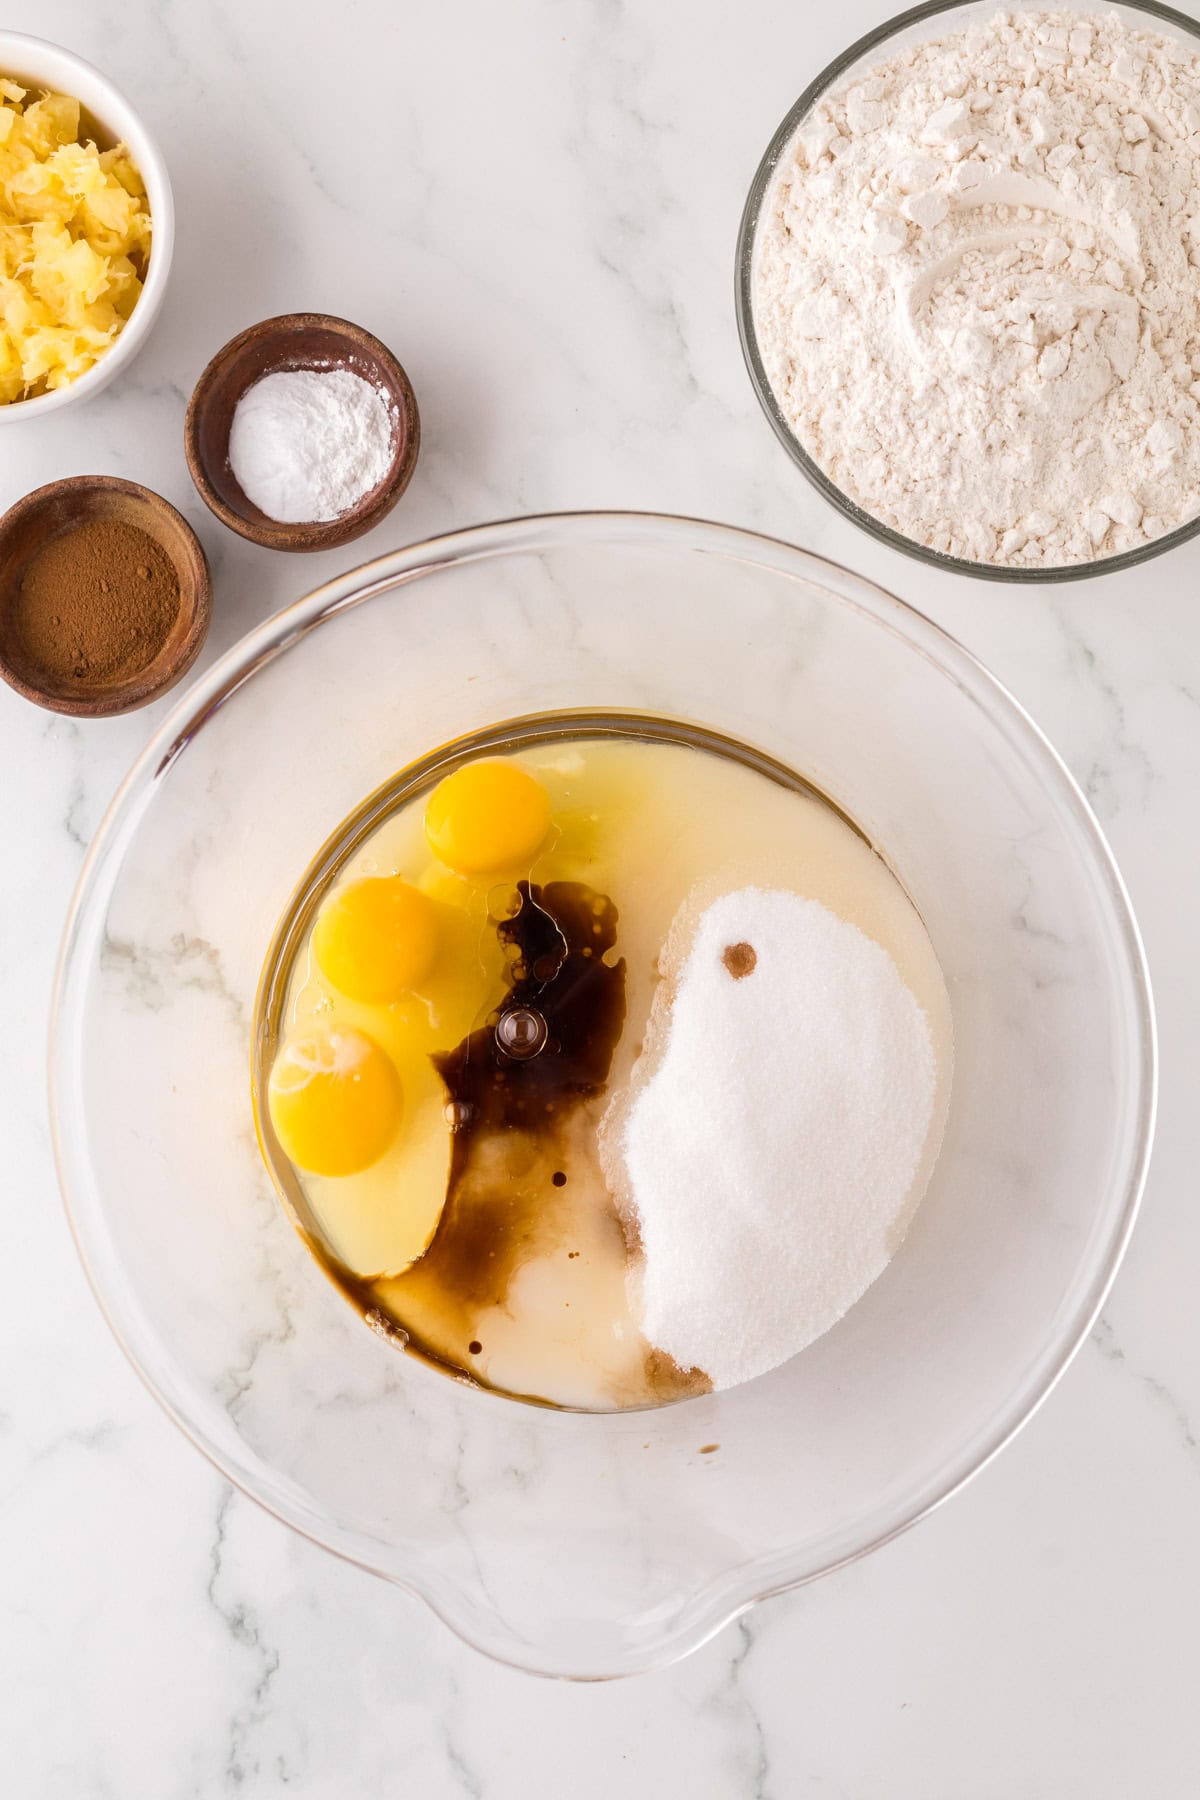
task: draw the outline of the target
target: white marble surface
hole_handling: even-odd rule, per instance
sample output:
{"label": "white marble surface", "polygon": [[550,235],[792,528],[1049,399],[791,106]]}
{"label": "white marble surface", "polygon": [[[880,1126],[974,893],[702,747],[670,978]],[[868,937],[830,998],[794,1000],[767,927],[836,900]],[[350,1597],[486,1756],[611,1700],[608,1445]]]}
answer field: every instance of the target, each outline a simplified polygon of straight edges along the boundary
{"label": "white marble surface", "polygon": [[[272,609],[355,558],[447,527],[519,511],[618,504],[692,512],[763,527],[845,560],[921,605],[974,649],[1034,712],[1085,784],[1127,873],[1157,978],[1164,1071],[1158,1148],[1142,1221],[1102,1323],[1035,1422],[967,1492],[890,1549],[810,1590],[768,1604],[672,1671],[608,1687],[558,1687],[487,1665],[405,1597],[323,1555],[232,1495],[149,1400],[110,1339],[74,1261],[49,1156],[42,1051],[56,939],[84,847],[155,714],[77,727],[0,692],[1,970],[0,1128],[9,1252],[0,1264],[0,1793],[59,1800],[422,1794],[437,1799],[678,1794],[860,1800],[1171,1800],[1197,1792],[1200,1540],[1197,1167],[1200,1123],[1191,1085],[1200,1045],[1195,794],[1200,772],[1200,639],[1194,622],[1200,543],[1120,579],[1025,591],[941,578],[864,540],[796,479],[751,398],[733,328],[730,265],[740,203],[765,140],[794,95],[845,40],[885,16],[879,0],[819,7],[551,0],[446,7],[203,0],[16,0],[6,24],[65,42],[103,66],[142,107],[170,159],[179,209],[177,265],[163,323],[131,375],[87,408],[0,437],[0,502],[69,472],[112,470],[146,481],[185,508],[213,558],[217,610],[206,662]],[[275,311],[312,307],[353,315],[394,345],[415,379],[427,432],[422,463],[400,511],[354,552],[301,562],[250,549],[221,530],[191,493],[180,448],[184,399],[209,354],[237,328]]]}

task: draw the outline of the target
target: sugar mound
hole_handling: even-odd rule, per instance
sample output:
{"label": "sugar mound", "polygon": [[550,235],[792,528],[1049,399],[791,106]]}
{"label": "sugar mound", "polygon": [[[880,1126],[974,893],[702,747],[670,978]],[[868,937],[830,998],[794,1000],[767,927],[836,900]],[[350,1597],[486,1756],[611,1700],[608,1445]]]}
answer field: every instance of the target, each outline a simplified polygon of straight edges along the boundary
{"label": "sugar mound", "polygon": [[927,1018],[884,949],[819,903],[789,892],[746,888],[722,895],[701,914],[677,980],[658,1061],[630,1105],[620,1142],[627,1194],[641,1231],[641,1324],[647,1339],[683,1367],[703,1369],[719,1390],[749,1379],[790,1358],[833,1325],[883,1271],[919,1199],[913,1189],[929,1136],[938,1083]]}

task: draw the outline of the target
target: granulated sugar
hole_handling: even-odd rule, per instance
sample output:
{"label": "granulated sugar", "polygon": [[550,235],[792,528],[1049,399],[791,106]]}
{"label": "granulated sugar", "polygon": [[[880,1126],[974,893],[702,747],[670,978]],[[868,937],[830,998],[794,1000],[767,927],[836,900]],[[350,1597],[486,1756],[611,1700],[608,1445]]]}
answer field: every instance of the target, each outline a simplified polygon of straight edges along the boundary
{"label": "granulated sugar", "polygon": [[639,1225],[644,1259],[641,1300],[643,1333],[684,1368],[702,1368],[721,1389],[763,1373],[795,1354],[835,1323],[884,1269],[920,1196],[913,1188],[934,1117],[936,1065],[926,1017],[883,948],[820,904],[791,893],[749,888],[723,895],[702,914],[674,989],[660,1058],[629,1110],[622,1141],[627,1189]]}
{"label": "granulated sugar", "polygon": [[768,378],[791,429],[818,464],[861,508],[922,545],[968,559],[1017,566],[1065,565],[1135,548],[1188,521],[1200,508],[1200,61],[1182,41],[1129,27],[1116,15],[1053,11],[994,14],[937,40],[909,46],[845,82],[817,105],[784,154],[762,217],[756,252],[754,318]]}

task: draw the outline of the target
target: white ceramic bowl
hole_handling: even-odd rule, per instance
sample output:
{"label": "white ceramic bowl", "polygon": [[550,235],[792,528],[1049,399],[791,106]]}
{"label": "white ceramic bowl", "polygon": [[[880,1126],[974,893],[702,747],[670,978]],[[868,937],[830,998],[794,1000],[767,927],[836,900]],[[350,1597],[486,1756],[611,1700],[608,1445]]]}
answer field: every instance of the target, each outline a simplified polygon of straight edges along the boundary
{"label": "white ceramic bowl", "polygon": [[174,205],[166,163],[146,127],[126,98],[91,64],[60,47],[31,36],[0,30],[0,74],[34,88],[46,88],[76,98],[115,139],[126,143],[145,183],[153,226],[151,257],[142,293],[132,315],[114,344],[92,369],[67,387],[0,407],[0,426],[28,422],[97,394],[130,364],[147,339],[165,297],[174,244]]}

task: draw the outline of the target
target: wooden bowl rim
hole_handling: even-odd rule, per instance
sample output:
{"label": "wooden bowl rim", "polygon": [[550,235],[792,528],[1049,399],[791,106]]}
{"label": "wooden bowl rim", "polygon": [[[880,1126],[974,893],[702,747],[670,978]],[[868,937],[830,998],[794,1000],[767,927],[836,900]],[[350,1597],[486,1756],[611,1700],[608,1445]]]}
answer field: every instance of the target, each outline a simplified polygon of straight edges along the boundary
{"label": "wooden bowl rim", "polygon": [[[221,522],[241,537],[261,547],[305,554],[340,547],[366,534],[387,516],[405,492],[415,470],[420,448],[420,418],[416,396],[406,370],[388,346],[364,328],[335,314],[300,312],[273,316],[243,329],[218,350],[206,366],[192,392],[185,419],[185,454],[191,478],[204,502]],[[381,488],[334,521],[295,523],[251,520],[231,506],[216,489],[200,449],[201,423],[219,380],[230,364],[248,345],[312,330],[326,331],[367,355],[383,369],[403,406],[404,428],[401,447]]]}
{"label": "wooden bowl rim", "polygon": [[180,603],[191,611],[185,636],[165,662],[162,653],[139,673],[100,696],[73,698],[30,682],[13,668],[0,640],[0,679],[24,698],[46,709],[69,716],[100,718],[130,712],[162,696],[181,680],[194,663],[204,643],[211,621],[211,573],[208,559],[197,533],[178,509],[153,490],[125,478],[106,475],[85,475],[59,479],[22,495],[0,518],[0,551],[11,527],[50,508],[67,495],[87,495],[98,501],[104,495],[126,495],[146,503],[151,514],[171,521],[194,555],[194,568],[183,567],[167,545],[156,539],[173,564],[180,584]]}

